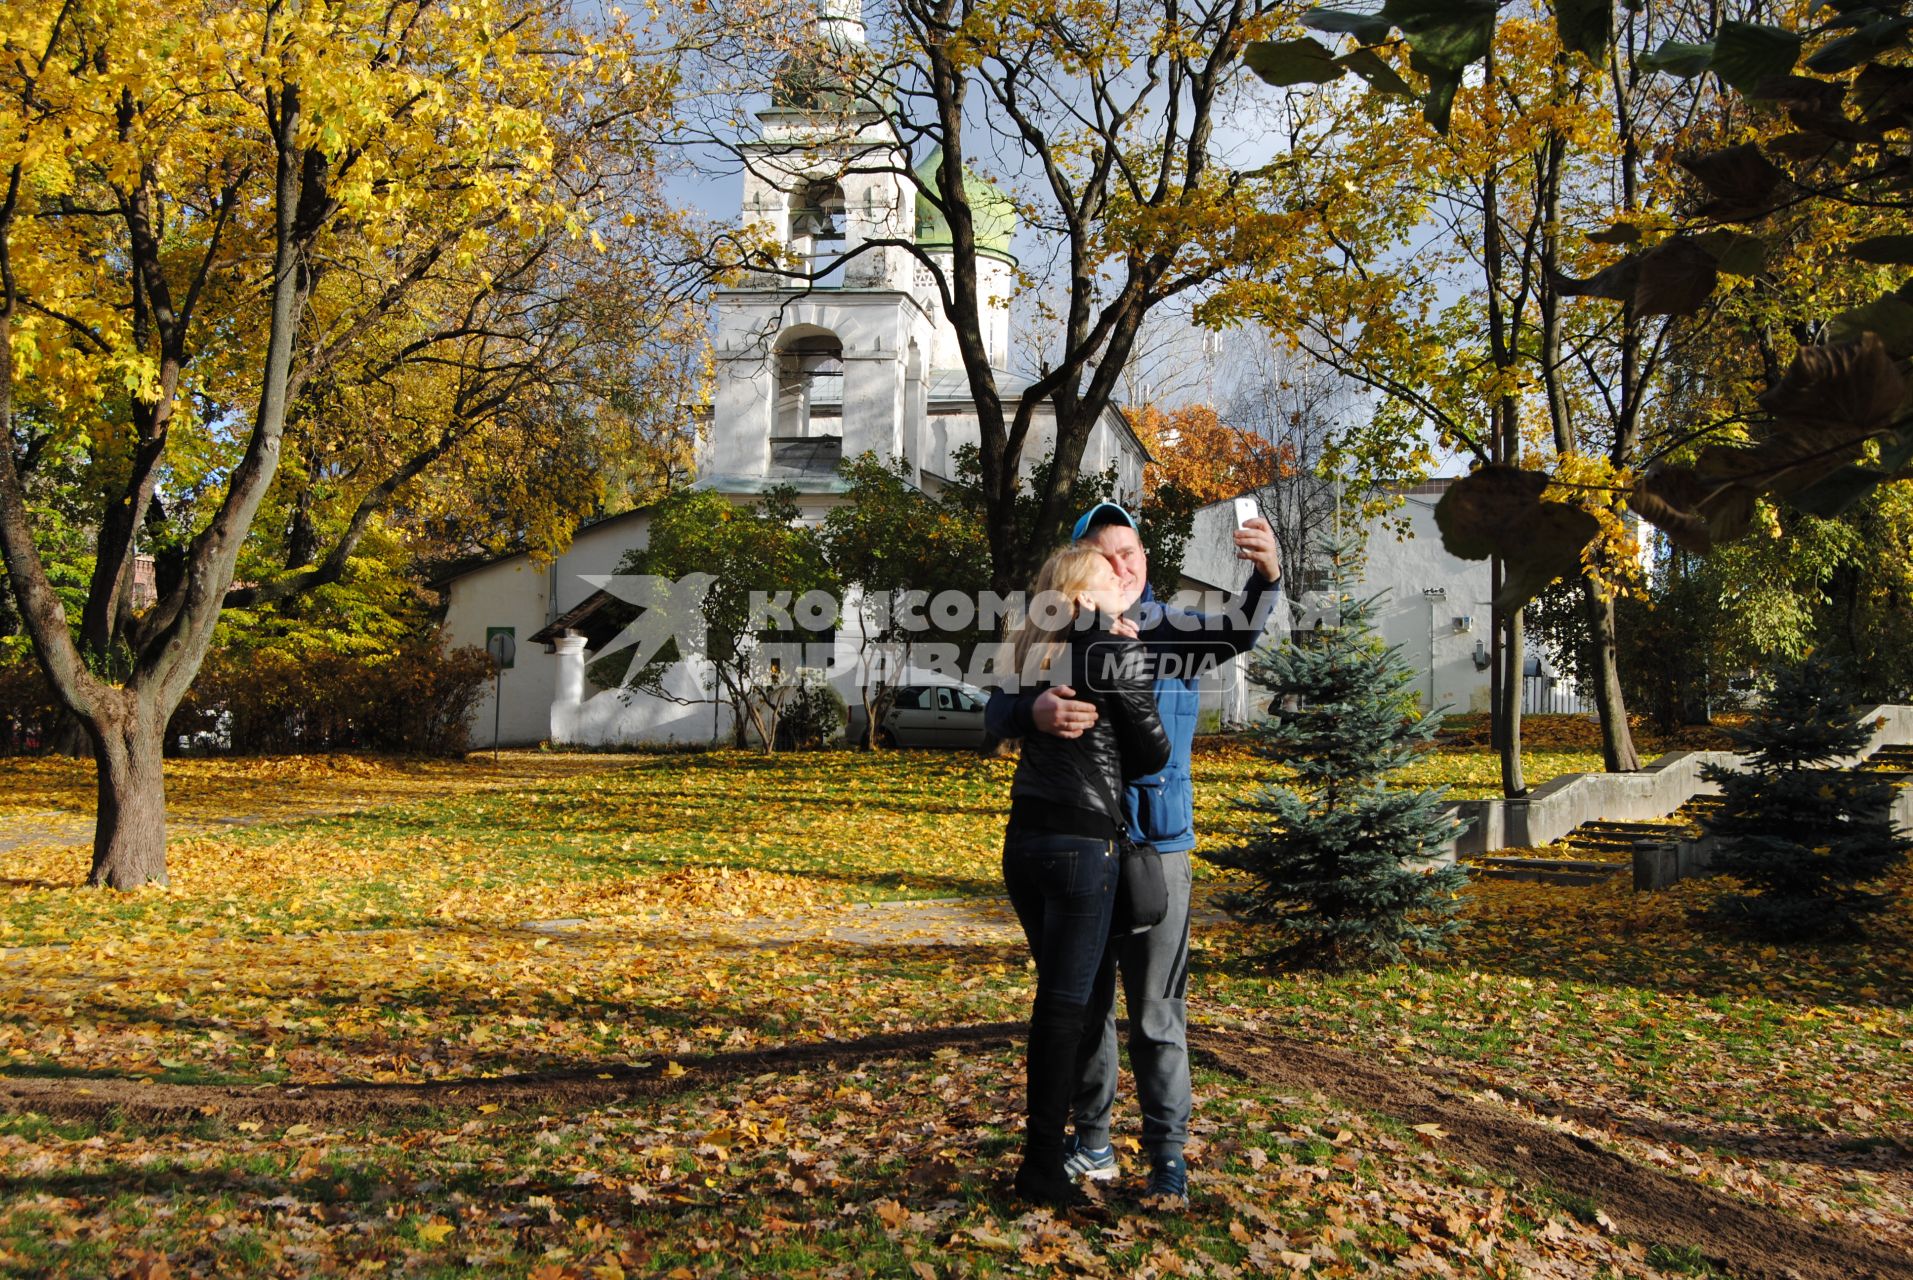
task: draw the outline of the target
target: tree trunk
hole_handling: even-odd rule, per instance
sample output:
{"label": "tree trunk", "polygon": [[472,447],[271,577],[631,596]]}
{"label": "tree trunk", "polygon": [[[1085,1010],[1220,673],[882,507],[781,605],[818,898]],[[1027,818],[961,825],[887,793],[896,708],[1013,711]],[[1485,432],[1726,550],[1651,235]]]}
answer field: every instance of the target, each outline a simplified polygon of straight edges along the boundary
{"label": "tree trunk", "polygon": [[167,885],[163,748],[166,718],[140,698],[129,698],[130,705],[101,725],[88,725],[98,770],[98,803],[93,862],[88,884],[123,890],[150,884]]}
{"label": "tree trunk", "polygon": [[1640,760],[1631,736],[1618,669],[1616,620],[1613,596],[1602,591],[1593,577],[1583,576],[1581,585],[1589,632],[1589,646],[1595,673],[1594,690],[1602,731],[1604,766],[1607,772],[1630,772],[1640,769]]}
{"label": "tree trunk", "polygon": [[[1491,605],[1490,622],[1490,696],[1489,711],[1491,748],[1497,752],[1505,751],[1506,740],[1506,718],[1502,692],[1505,682],[1503,670],[1503,640],[1504,634],[1503,615],[1500,609]],[[1503,569],[1500,557],[1490,557],[1490,600],[1499,595],[1503,580]]]}
{"label": "tree trunk", "polygon": [[1505,639],[1502,647],[1505,663],[1500,688],[1502,702],[1496,718],[1501,727],[1500,760],[1504,797],[1520,797],[1527,792],[1523,767],[1521,721],[1523,704],[1525,651],[1523,610],[1517,609],[1509,612],[1505,620]]}

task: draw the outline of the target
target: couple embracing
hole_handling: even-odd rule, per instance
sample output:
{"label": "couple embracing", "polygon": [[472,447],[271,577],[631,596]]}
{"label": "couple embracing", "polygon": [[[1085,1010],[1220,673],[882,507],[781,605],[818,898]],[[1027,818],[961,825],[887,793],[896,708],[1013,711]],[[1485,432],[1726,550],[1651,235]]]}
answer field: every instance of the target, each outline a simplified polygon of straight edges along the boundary
{"label": "couple embracing", "polygon": [[[1012,641],[1019,675],[1049,666],[1048,682],[991,696],[987,727],[999,737],[1022,740],[1002,857],[1006,886],[1035,959],[1037,979],[1027,1050],[1027,1131],[1015,1190],[1027,1201],[1063,1207],[1083,1200],[1077,1178],[1112,1179],[1120,1172],[1110,1135],[1118,1067],[1114,996],[1120,972],[1130,1024],[1130,1058],[1143,1115],[1143,1146],[1151,1165],[1147,1194],[1165,1205],[1187,1197],[1185,1146],[1192,1104],[1185,1032],[1191,850],[1195,843],[1190,760],[1205,658],[1218,666],[1255,645],[1278,591],[1281,559],[1268,523],[1252,519],[1234,533],[1238,556],[1254,566],[1243,595],[1211,617],[1159,605],[1148,590],[1146,557],[1134,520],[1122,507],[1104,501],[1077,520],[1072,542],[1044,563],[1031,598],[1050,592],[1072,606],[1061,613],[1032,610]],[[1161,858],[1168,907],[1159,922],[1136,932],[1113,933],[1123,840],[1151,845]]]}

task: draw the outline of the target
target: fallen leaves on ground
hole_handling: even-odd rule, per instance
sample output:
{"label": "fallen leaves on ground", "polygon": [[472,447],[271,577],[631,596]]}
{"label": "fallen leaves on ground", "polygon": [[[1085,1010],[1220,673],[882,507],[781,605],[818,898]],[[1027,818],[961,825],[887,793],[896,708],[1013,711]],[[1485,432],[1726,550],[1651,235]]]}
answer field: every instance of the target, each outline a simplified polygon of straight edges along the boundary
{"label": "fallen leaves on ground", "polygon": [[[173,890],[118,895],[82,890],[83,848],[38,846],[0,854],[0,1059],[14,1073],[252,1082],[417,1081],[687,1060],[709,1052],[1022,1016],[1033,979],[1013,923],[959,924],[928,906],[914,931],[905,905],[879,929],[859,901],[994,896],[1010,762],[916,752],[765,757],[718,754],[506,760],[501,774],[368,762],[323,768],[303,762],[175,781],[182,804],[289,813],[383,805],[359,816],[289,819],[172,844]],[[271,1133],[218,1122],[184,1133],[0,1122],[10,1189],[0,1208],[0,1273],[93,1275],[144,1264],[151,1275],[476,1270],[547,1276],[841,1274],[1332,1274],[1366,1268],[1468,1274],[1648,1274],[1641,1253],[1600,1226],[1599,1206],[1559,1205],[1452,1164],[1437,1133],[1392,1130],[1321,1099],[1274,1098],[1227,1079],[1204,1082],[1197,1216],[1164,1224],[1124,1206],[1108,1224],[1066,1229],[992,1198],[1015,1142],[1018,1063],[996,1057],[870,1067],[863,1077],[792,1073],[633,1109],[537,1117],[481,1112],[401,1131]],[[1228,922],[1200,928],[1192,981],[1197,1018],[1287,1028],[1414,1071],[1443,1073],[1657,1168],[1913,1245],[1913,924],[1908,877],[1868,943],[1782,951],[1707,933],[1691,917],[1720,887],[1690,881],[1665,894],[1481,880],[1467,890],[1469,927],[1448,955],[1361,975],[1266,975],[1253,960],[1267,938]],[[1238,744],[1206,743],[1196,760],[1199,823],[1215,841],[1231,795],[1261,783],[1265,767]],[[1428,780],[1493,777],[1488,753],[1450,750],[1421,763]],[[42,805],[58,769],[84,779],[86,762],[23,762]]]}
{"label": "fallen leaves on ground", "polygon": [[91,1277],[144,1257],[153,1274],[443,1274],[454,1270],[572,1280],[625,1276],[1212,1276],[1412,1274],[1523,1276],[1540,1264],[1633,1277],[1652,1276],[1643,1245],[1619,1240],[1544,1196],[1502,1186],[1480,1171],[1429,1160],[1419,1141],[1321,1098],[1289,1098],[1201,1077],[1190,1161],[1193,1200],[1189,1213],[1159,1218],[1143,1212],[1133,1118],[1118,1131],[1128,1168],[1104,1194],[1102,1221],[1025,1211],[1003,1194],[1015,1164],[1021,1099],[1015,1051],[949,1052],[922,1061],[878,1060],[846,1073],[794,1071],[666,1099],[637,1110],[606,1106],[558,1116],[501,1112],[443,1117],[400,1128],[305,1126],[247,1131],[212,1117],[191,1132],[90,1129],[18,1117],[0,1121],[0,1158],[13,1174],[12,1195],[0,1208],[0,1272]]}
{"label": "fallen leaves on ground", "polygon": [[[476,753],[461,759],[385,756],[354,753],[252,757],[195,757],[167,759],[165,766],[169,824],[189,827],[251,818],[284,817],[367,808],[476,788],[533,786],[550,779],[631,766],[632,755],[517,750],[498,753]],[[62,757],[18,756],[0,758],[0,820],[32,814],[92,815],[97,786],[92,760]]]}

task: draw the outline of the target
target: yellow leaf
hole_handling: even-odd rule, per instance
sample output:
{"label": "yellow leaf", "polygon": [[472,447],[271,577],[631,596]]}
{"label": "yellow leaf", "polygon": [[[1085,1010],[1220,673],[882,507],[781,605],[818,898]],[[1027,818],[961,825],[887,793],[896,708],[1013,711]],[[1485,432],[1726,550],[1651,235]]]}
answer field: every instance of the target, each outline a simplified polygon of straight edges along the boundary
{"label": "yellow leaf", "polygon": [[425,1245],[434,1246],[442,1244],[455,1228],[452,1223],[441,1220],[435,1220],[417,1227],[416,1236]]}

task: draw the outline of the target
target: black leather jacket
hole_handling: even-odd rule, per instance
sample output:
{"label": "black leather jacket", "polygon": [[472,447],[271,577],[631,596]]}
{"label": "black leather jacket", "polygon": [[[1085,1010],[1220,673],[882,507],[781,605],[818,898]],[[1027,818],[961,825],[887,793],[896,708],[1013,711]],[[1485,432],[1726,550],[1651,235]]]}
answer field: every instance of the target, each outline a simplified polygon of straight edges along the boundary
{"label": "black leather jacket", "polygon": [[1012,786],[1012,826],[1017,825],[1017,812],[1029,812],[1033,801],[1088,811],[1109,819],[1112,837],[1127,828],[1127,818],[1119,806],[1127,780],[1157,772],[1169,761],[1171,747],[1158,715],[1146,650],[1136,640],[1118,637],[1101,628],[1070,633],[1070,684],[1077,698],[1095,703],[1099,714],[1096,725],[1073,740],[1036,732],[1023,739]]}

